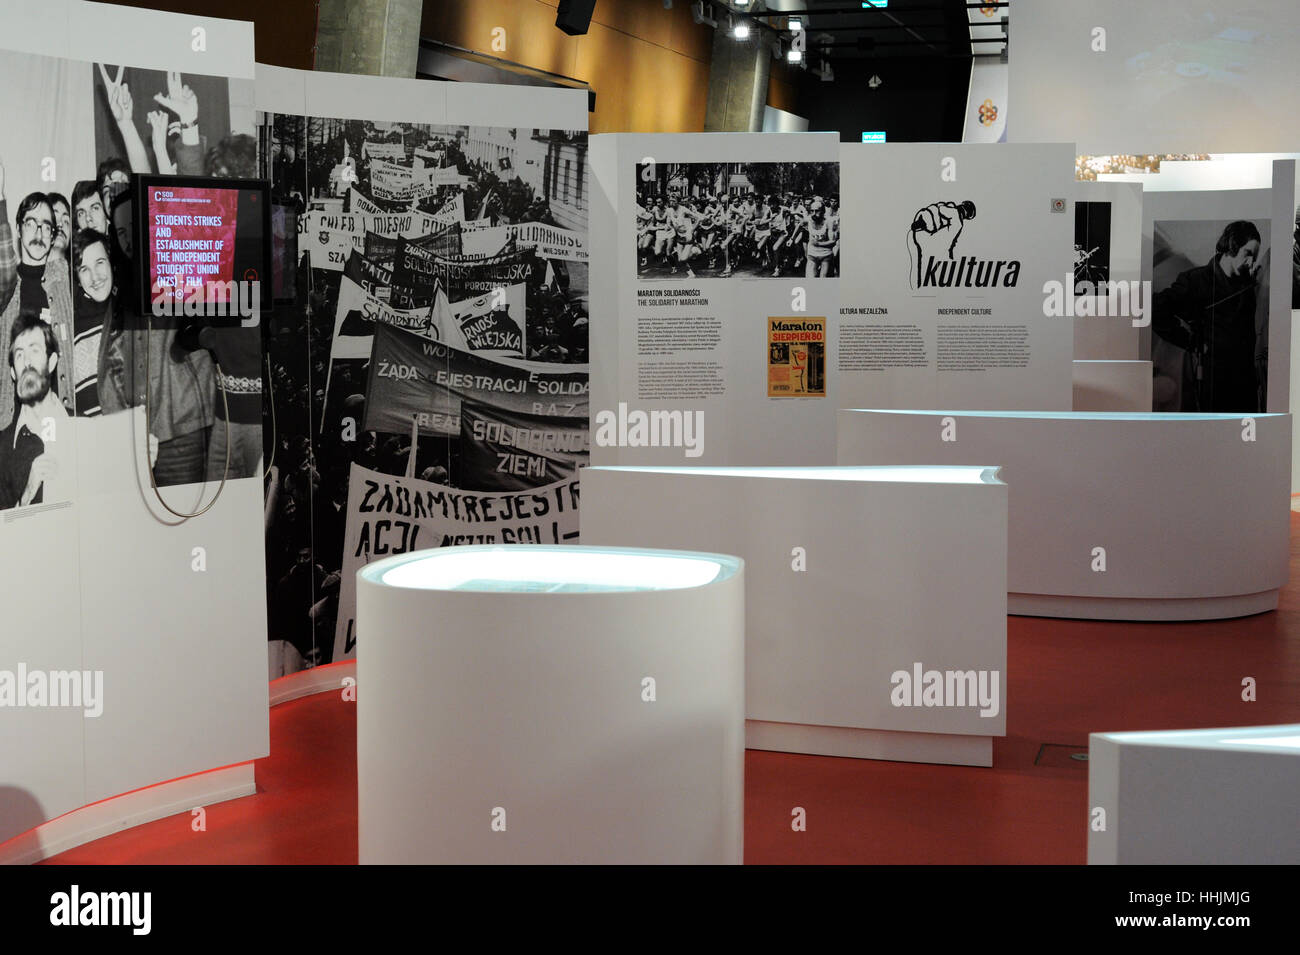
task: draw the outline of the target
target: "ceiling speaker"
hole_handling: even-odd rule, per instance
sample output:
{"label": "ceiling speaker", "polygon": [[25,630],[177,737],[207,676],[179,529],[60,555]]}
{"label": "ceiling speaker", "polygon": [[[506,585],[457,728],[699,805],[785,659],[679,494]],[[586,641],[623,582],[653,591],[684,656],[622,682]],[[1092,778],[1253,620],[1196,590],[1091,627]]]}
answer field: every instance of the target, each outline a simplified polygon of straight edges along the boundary
{"label": "ceiling speaker", "polygon": [[570,36],[579,35],[585,35],[588,31],[596,0],[559,0],[556,21],[556,26]]}

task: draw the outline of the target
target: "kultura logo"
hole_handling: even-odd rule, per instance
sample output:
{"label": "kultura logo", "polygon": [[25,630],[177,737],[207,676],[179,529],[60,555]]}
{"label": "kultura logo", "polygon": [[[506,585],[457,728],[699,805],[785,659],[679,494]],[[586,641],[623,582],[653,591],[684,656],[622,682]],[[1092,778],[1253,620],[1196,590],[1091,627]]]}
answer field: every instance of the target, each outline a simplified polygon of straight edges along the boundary
{"label": "kultura logo", "polygon": [[968,255],[957,257],[955,251],[967,224],[976,217],[976,206],[968,200],[958,203],[945,201],[933,203],[921,209],[914,215],[909,228],[907,243],[912,260],[910,278],[913,289],[940,288],[1013,288],[1017,284],[1022,265],[1020,260],[986,259]]}

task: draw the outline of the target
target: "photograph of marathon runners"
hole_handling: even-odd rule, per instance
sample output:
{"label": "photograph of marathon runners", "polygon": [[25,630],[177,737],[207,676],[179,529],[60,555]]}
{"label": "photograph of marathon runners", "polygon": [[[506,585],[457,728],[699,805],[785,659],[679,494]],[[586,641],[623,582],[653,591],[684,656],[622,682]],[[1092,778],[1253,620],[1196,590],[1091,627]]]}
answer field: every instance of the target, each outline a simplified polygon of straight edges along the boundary
{"label": "photograph of marathon runners", "polygon": [[642,281],[681,275],[688,278],[765,277],[833,277],[839,275],[839,166],[833,162],[761,163],[643,163],[637,165],[637,276]]}

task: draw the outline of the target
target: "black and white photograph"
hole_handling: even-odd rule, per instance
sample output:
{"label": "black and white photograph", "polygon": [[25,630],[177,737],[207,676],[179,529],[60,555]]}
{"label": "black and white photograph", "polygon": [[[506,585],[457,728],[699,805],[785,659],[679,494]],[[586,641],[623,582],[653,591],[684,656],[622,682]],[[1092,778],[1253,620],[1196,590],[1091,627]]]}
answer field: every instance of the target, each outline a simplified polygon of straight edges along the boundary
{"label": "black and white photograph", "polygon": [[1075,296],[1097,294],[1097,288],[1110,280],[1111,236],[1111,203],[1098,201],[1077,201],[1075,206],[1074,276]]}
{"label": "black and white photograph", "polygon": [[693,163],[638,163],[636,167],[637,277],[641,280],[658,280],[676,276],[689,278],[768,277],[832,278],[839,275],[839,164],[833,162]]}
{"label": "black and white photograph", "polygon": [[[260,331],[254,327],[221,333],[176,318],[142,316],[136,303],[129,184],[132,173],[252,176],[256,167],[256,141],[247,133],[233,132],[228,79],[9,54],[0,55],[0,72],[17,96],[32,88],[27,130],[10,128],[0,144],[0,165],[9,161],[11,188],[0,177],[0,199],[10,200],[13,186],[23,190],[13,206],[0,203],[0,348],[9,363],[8,383],[0,391],[0,426],[16,431],[7,447],[6,478],[0,501],[10,506],[52,501],[59,461],[50,427],[34,428],[20,419],[47,420],[57,412],[86,419],[148,404],[148,453],[154,485],[161,488],[261,475]],[[145,146],[142,130],[150,131],[151,146]]]}
{"label": "black and white photograph", "polygon": [[1268,219],[1240,220],[1155,220],[1151,325],[1153,332],[1154,412],[1258,413],[1265,409],[1267,396],[1270,223]]}
{"label": "black and white photograph", "polygon": [[[24,105],[0,133],[0,352],[4,362],[0,377],[0,510],[70,502],[76,494],[72,417],[76,414],[74,359],[74,311],[80,311],[85,294],[74,289],[74,270],[70,270],[72,227],[69,201],[74,170],[93,175],[89,92],[82,81],[86,73],[54,58],[6,52],[0,53],[0,82],[13,102]],[[101,277],[107,269],[102,255],[95,256]]]}
{"label": "black and white photograph", "polygon": [[1297,205],[1294,223],[1292,269],[1292,309],[1300,309],[1300,204]]}
{"label": "black and white photograph", "polygon": [[[114,273],[111,300],[99,308],[78,309],[77,341],[100,351],[98,409],[92,397],[87,413],[106,412],[148,404],[149,450],[155,486],[162,487],[262,476],[261,331],[256,327],[217,329],[174,316],[141,316],[136,305],[130,174],[148,174],[251,178],[257,173],[257,141],[251,133],[252,112],[232,109],[229,78],[143,69],[96,62],[92,72],[96,167],[94,183],[78,183],[72,203],[76,226],[102,230],[106,219],[110,260]],[[78,232],[72,248],[84,248],[92,236]],[[95,287],[82,284],[83,297],[95,302]],[[94,274],[87,263],[77,263],[79,277]]]}
{"label": "black and white photograph", "polygon": [[[350,578],[369,555],[347,547],[346,531],[360,503],[348,499],[355,474],[376,472],[468,491],[533,488],[569,476],[587,459],[517,475],[496,474],[497,459],[466,440],[470,405],[514,435],[538,434],[562,421],[586,434],[586,364],[588,356],[587,135],[585,131],[386,122],[263,113],[259,120],[260,175],[272,181],[273,200],[300,218],[294,289],[265,325],[271,392],[264,424],[268,459],[266,524],[271,653],[285,673],[351,657],[355,647]],[[552,381],[564,400],[547,400],[540,416],[508,406],[509,394],[487,390],[454,396],[424,376],[403,384],[400,404],[379,372],[393,364],[390,352],[398,338],[417,349],[437,343],[448,350],[445,366],[459,375]],[[400,336],[376,333],[385,324],[403,330]]]}

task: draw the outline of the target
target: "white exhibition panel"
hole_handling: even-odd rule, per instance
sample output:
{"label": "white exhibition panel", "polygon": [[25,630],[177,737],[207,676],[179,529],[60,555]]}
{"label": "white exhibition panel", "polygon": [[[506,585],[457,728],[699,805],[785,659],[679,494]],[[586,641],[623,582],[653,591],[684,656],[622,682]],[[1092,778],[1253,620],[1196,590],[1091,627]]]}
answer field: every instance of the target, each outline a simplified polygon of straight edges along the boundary
{"label": "white exhibition panel", "polygon": [[[992,737],[1005,735],[1007,490],[991,467],[664,468],[584,467],[582,539],[587,544],[683,548],[740,555],[746,567],[746,710],[749,748],[929,762],[992,766]],[[953,705],[900,705],[893,696],[899,670],[911,680],[916,669],[998,674],[995,706]]]}
{"label": "white exhibition panel", "polygon": [[446,112],[444,123],[527,129],[536,126],[544,120],[548,129],[586,130],[589,122],[587,90],[459,82],[431,83],[425,80],[406,80],[413,95],[426,96],[429,84],[445,88]]}
{"label": "white exhibition panel", "polygon": [[305,115],[345,119],[363,119],[375,122],[396,122],[442,124],[447,123],[446,88],[455,84],[386,77],[327,72],[305,71]]}
{"label": "white exhibition panel", "polygon": [[[345,119],[363,119],[373,122],[448,124],[529,128],[544,117],[550,128],[585,129],[587,122],[587,95],[585,91],[469,83],[459,83],[302,70],[306,115]],[[270,82],[285,84],[285,79],[258,64],[259,78],[264,69]],[[274,108],[259,101],[260,108]],[[285,106],[292,105],[286,96]]]}
{"label": "white exhibition panel", "polygon": [[[1145,196],[1143,211],[1143,281],[1150,281],[1157,296],[1169,280],[1171,251],[1191,256],[1183,265],[1201,266],[1215,256],[1215,241],[1222,227],[1233,220],[1248,220],[1257,224],[1262,238],[1260,259],[1263,264],[1256,293],[1260,314],[1255,324],[1266,323],[1268,367],[1266,411],[1289,411],[1290,385],[1292,254],[1293,250],[1295,161],[1281,160],[1273,162],[1273,189],[1208,191],[1155,191]],[[1143,358],[1152,358],[1153,331],[1149,325],[1142,329]],[[1155,401],[1161,400],[1161,381],[1156,381]],[[1163,252],[1161,261],[1156,261],[1157,251]],[[1158,237],[1163,247],[1157,249]]]}
{"label": "white exhibition panel", "polygon": [[65,56],[74,59],[105,61],[148,69],[225,76],[234,79],[253,80],[255,73],[254,44],[254,26],[252,22],[126,7],[114,3],[74,2],[69,9],[69,48]]}
{"label": "white exhibition panel", "polygon": [[[968,143],[997,143],[1006,141],[1009,72],[1008,65],[998,61],[972,60],[971,72],[962,142]],[[1000,24],[997,33],[1001,31]]]}
{"label": "white exhibition panel", "polygon": [[1174,154],[1295,149],[1294,129],[1289,119],[1300,113],[1300,89],[1295,82],[1295,48],[1300,39],[1300,7],[1291,0],[1253,0],[1249,3],[1225,4],[1217,0],[1092,0],[1085,4],[1056,0],[1018,0],[1013,14],[1009,98],[1016,117],[1007,129],[1013,142],[1077,141],[1080,154]]}
{"label": "white exhibition panel", "polygon": [[996,461],[1009,488],[1008,569],[1009,612],[1034,615],[1115,619],[1175,620],[1224,618],[1274,609],[1288,572],[1291,415],[1261,413],[1244,422],[1242,415],[846,410],[839,411],[839,464],[952,465]]}
{"label": "white exhibition panel", "polygon": [[1149,361],[1129,361],[1075,360],[1073,364],[1073,410],[1077,412],[1144,412],[1150,409],[1152,400],[1152,367]]}
{"label": "white exhibition panel", "polygon": [[3,49],[74,60],[103,61],[149,69],[199,73],[245,79],[254,77],[254,28],[251,22],[136,8],[87,0],[4,0],[4,30],[0,45]]}
{"label": "white exhibition panel", "polygon": [[808,118],[768,105],[764,105],[762,132],[807,132],[809,125]]}
{"label": "white exhibition panel", "polygon": [[841,406],[900,408],[939,407],[1069,410],[1071,403],[1069,364],[1073,354],[1072,321],[1047,309],[1047,283],[1066,284],[1073,261],[1074,210],[1069,199],[1075,192],[1073,147],[1067,144],[1010,146],[993,144],[858,144],[842,145],[842,245],[852,266],[842,270],[838,355]]}
{"label": "white exhibition panel", "polygon": [[[65,457],[69,492],[64,501],[6,510],[0,523],[0,569],[14,594],[0,641],[0,671],[87,674],[103,687],[97,715],[75,706],[10,707],[0,710],[0,840],[32,840],[32,829],[90,803],[208,770],[250,762],[268,754],[263,493],[259,478],[230,480],[210,512],[180,525],[155,502],[144,463],[148,446],[143,410],[69,421],[59,426],[58,442],[73,436],[75,453]],[[252,121],[253,25],[88,2],[6,3],[2,46],[38,43],[31,49],[53,59],[0,53],[7,76],[55,81],[28,98],[17,94],[0,104],[6,132],[0,136],[11,213],[20,197],[35,189],[71,192],[71,183],[95,172],[95,125],[91,120],[94,61],[230,78],[232,132]],[[160,493],[178,511],[212,499],[218,487],[212,484],[166,488]],[[95,812],[97,832],[153,810],[114,800]],[[58,180],[37,183],[41,142],[58,163]],[[64,824],[58,839],[82,838]]]}
{"label": "white exhibition panel", "polygon": [[1140,183],[1146,192],[1171,191],[1256,189],[1270,189],[1273,182],[1273,161],[1278,160],[1300,160],[1300,153],[1241,153],[1209,154],[1209,160],[1185,160],[1163,159],[1155,171],[1115,173],[1099,173],[1098,182],[1125,182]]}
{"label": "white exhibition panel", "polygon": [[[7,596],[16,581],[22,585],[7,603],[0,669],[14,671],[21,662],[30,671],[84,669],[78,551],[79,502],[0,511],[0,574]],[[83,764],[88,720],[81,709],[46,707],[3,708],[0,717],[0,843],[87,802]],[[59,568],[59,573],[32,574],[32,567]],[[112,700],[112,684],[104,688]]]}
{"label": "white exhibition panel", "polygon": [[0,844],[0,865],[33,864],[73,848],[127,829],[199,807],[209,807],[217,803],[256,794],[256,786],[253,762],[245,762],[169,781],[82,806],[35,827],[26,829],[18,836]]}
{"label": "white exhibition panel", "polygon": [[[1209,160],[1193,161],[1163,160],[1155,173],[1121,173],[1103,174],[1098,178],[1107,182],[1140,182],[1145,192],[1209,190],[1270,190],[1274,183],[1274,161],[1279,160],[1300,160],[1300,153],[1229,153],[1225,154],[1211,154]],[[1289,384],[1288,395],[1300,393],[1300,355],[1295,354],[1299,347],[1293,335],[1289,360]],[[1300,492],[1300,441],[1293,436],[1292,493]],[[1296,185],[1295,197],[1300,197],[1300,184]],[[1076,337],[1076,357],[1082,357],[1078,351],[1078,341]],[[1274,202],[1275,211],[1280,211],[1280,203]],[[1292,323],[1296,319],[1293,299]]]}
{"label": "white exhibition panel", "polygon": [[255,98],[258,109],[265,112],[295,115],[306,115],[306,89],[308,77],[312,76],[312,72],[290,69],[257,62],[255,80]]}
{"label": "white exhibition panel", "polygon": [[[1292,336],[1290,360],[1290,395],[1300,395],[1300,369],[1300,336]],[[1291,490],[1293,494],[1300,493],[1300,437],[1295,434],[1296,421],[1293,414],[1293,441],[1291,471]],[[1293,309],[1292,315],[1294,323],[1296,313]]]}
{"label": "white exhibition panel", "polygon": [[1300,724],[1234,728],[1089,734],[1089,805],[1088,864],[1199,865],[1300,865]]}
{"label": "white exhibition panel", "polygon": [[[1291,253],[1294,246],[1294,216],[1295,163],[1290,160],[1275,161],[1272,190],[1244,190],[1173,192],[1151,192],[1143,203],[1143,281],[1151,282],[1157,296],[1171,278],[1167,270],[1181,267],[1166,264],[1173,256],[1156,262],[1157,242],[1187,256],[1179,265],[1202,265],[1216,254],[1216,236],[1223,225],[1236,219],[1256,222],[1262,238],[1260,260],[1264,262],[1257,294],[1260,311],[1256,326],[1264,322],[1268,331],[1268,411],[1283,412],[1290,407],[1291,377]],[[1151,325],[1143,328],[1143,357],[1153,357],[1153,335]],[[1157,381],[1155,399],[1161,400],[1161,381]]]}
{"label": "white exhibition panel", "polygon": [[[86,723],[84,764],[87,801],[94,801],[159,782],[264,756],[270,752],[265,640],[266,630],[263,491],[261,479],[228,480],[214,508],[181,524],[154,501],[144,457],[146,427],[142,408],[131,414],[107,415],[79,422],[80,517],[79,526],[82,668],[103,671],[106,701],[103,715]],[[193,512],[209,502],[217,491],[217,482],[159,489],[164,501],[177,510]],[[104,465],[117,457],[117,468]]]}
{"label": "white exhibition panel", "polygon": [[[840,142],[834,133],[703,133],[695,134],[603,134],[590,137],[591,187],[591,234],[604,240],[592,243],[591,313],[606,317],[591,324],[591,406],[593,435],[597,434],[596,415],[625,405],[629,411],[697,411],[705,423],[700,455],[686,458],[682,448],[606,446],[597,437],[590,451],[594,465],[706,464],[733,465],[831,463],[834,444],[832,411],[839,406],[836,346],[840,303],[838,278],[716,276],[639,278],[637,251],[637,165],[648,160],[672,168],[697,163],[840,163]],[[826,397],[767,397],[767,317],[824,317],[826,332]],[[660,307],[673,292],[690,293],[676,296],[671,308]],[[661,319],[669,319],[678,329],[666,331]]]}
{"label": "white exhibition panel", "polygon": [[[360,862],[372,863],[742,863],[744,775],[744,565],[734,558],[702,554],[527,545],[441,548],[378,561],[358,572],[358,694],[357,732]],[[662,578],[684,571],[685,578],[670,582]],[[520,551],[530,567],[515,568]]]}

